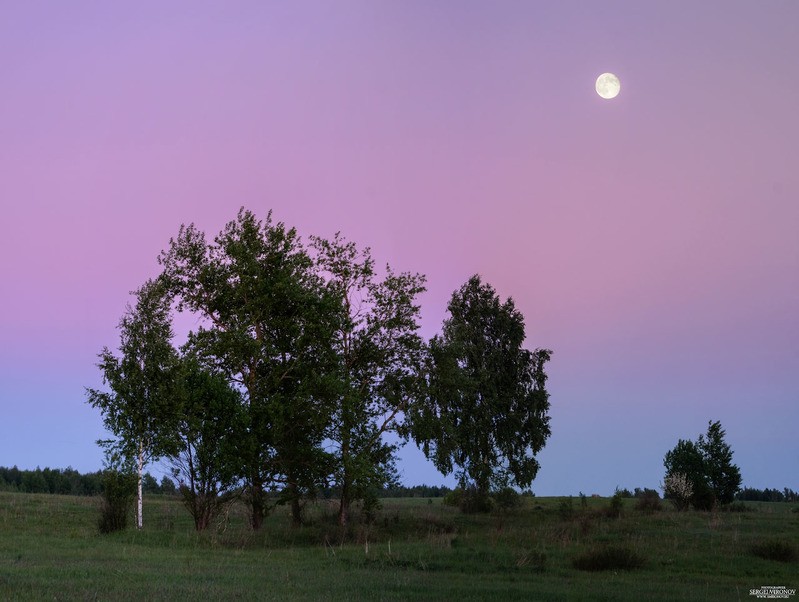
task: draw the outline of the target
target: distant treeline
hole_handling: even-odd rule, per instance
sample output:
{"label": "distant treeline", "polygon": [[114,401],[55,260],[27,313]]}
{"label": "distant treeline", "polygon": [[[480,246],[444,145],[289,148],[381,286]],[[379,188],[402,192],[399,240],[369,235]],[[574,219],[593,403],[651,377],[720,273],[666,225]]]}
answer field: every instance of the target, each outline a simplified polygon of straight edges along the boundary
{"label": "distant treeline", "polygon": [[738,492],[735,496],[735,500],[744,501],[783,502],[795,502],[799,501],[799,494],[791,489],[785,488],[781,490],[777,489],[771,489],[767,488],[762,490],[754,488],[745,487]]}
{"label": "distant treeline", "polygon": [[[10,468],[0,466],[0,491],[11,491],[29,493],[42,493],[66,495],[89,496],[96,495],[102,492],[102,471],[92,472],[83,474],[70,467],[65,469],[37,468],[33,470],[21,470],[15,466]],[[177,485],[168,477],[163,477],[160,484],[151,474],[145,473],[142,483],[145,493],[160,493],[175,494]]]}
{"label": "distant treeline", "polygon": [[16,466],[9,468],[0,466],[0,490],[33,493],[43,493],[86,496],[99,494],[102,490],[101,481],[101,472],[82,474],[70,467],[65,469],[36,468],[35,470],[20,470]]}
{"label": "distant treeline", "polygon": [[[83,474],[70,467],[65,469],[37,468],[33,470],[21,470],[15,466],[10,468],[0,466],[0,491],[11,491],[27,493],[42,493],[84,496],[96,495],[102,492],[102,471]],[[405,497],[426,498],[436,498],[443,497],[452,490],[445,486],[434,486],[422,485],[410,486],[394,485],[380,491],[377,496],[387,498],[401,498]],[[142,488],[145,493],[173,495],[177,493],[177,484],[167,476],[163,476],[160,482],[148,472],[143,475]],[[327,489],[320,492],[322,498],[338,498],[339,492],[335,489]]]}

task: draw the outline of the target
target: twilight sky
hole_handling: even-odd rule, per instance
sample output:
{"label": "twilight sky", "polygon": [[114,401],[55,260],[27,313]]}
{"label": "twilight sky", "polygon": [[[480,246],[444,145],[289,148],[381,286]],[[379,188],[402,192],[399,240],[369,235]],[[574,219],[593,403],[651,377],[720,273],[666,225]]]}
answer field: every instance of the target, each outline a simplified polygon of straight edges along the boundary
{"label": "twilight sky", "polygon": [[[117,348],[117,324],[133,289],[158,272],[156,257],[185,222],[215,234],[243,206],[297,227],[303,236],[342,233],[397,269],[426,273],[429,285],[423,300],[423,335],[439,330],[450,294],[475,272],[514,300],[526,318],[529,347],[549,347],[552,431],[533,490],[542,495],[613,492],[614,487],[657,487],[663,478],[662,456],[681,438],[696,438],[710,420],[721,420],[747,486],[799,488],[799,40],[799,3],[792,0],[630,2],[439,1],[139,2],[2,2],[0,13],[0,465],[100,468],[102,455],[93,441],[104,435],[99,414],[85,404],[84,386],[101,386],[95,356],[104,345]],[[415,448],[405,448],[401,467],[406,484],[446,482]],[[594,79],[605,70],[619,75],[621,96],[605,101],[594,92]]]}

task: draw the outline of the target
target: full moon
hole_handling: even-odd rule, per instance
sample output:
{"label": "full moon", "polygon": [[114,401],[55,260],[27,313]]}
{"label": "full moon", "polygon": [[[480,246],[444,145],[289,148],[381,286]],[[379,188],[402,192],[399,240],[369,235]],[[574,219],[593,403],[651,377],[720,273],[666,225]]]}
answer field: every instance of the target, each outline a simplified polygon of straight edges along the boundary
{"label": "full moon", "polygon": [[595,85],[597,94],[604,99],[611,99],[617,96],[620,91],[620,81],[618,77],[611,73],[604,73],[598,77]]}

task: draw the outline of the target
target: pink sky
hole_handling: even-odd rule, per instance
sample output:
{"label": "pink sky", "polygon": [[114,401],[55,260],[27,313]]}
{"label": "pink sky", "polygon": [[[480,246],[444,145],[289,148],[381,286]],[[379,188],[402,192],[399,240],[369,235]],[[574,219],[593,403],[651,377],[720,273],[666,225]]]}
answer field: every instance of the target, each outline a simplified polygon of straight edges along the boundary
{"label": "pink sky", "polygon": [[[424,335],[437,333],[450,293],[477,271],[504,296],[511,294],[526,317],[530,347],[551,347],[552,436],[541,457],[542,469],[533,489],[541,494],[611,493],[615,486],[658,486],[664,454],[681,438],[695,438],[711,420],[722,420],[747,486],[796,488],[799,483],[799,137],[798,4],[794,2],[374,2],[365,0],[326,2],[145,2],[5,3],[0,9],[0,342],[0,465],[100,468],[102,455],[93,442],[103,434],[99,415],[84,404],[84,386],[100,386],[95,354],[118,343],[115,327],[132,290],[158,271],[156,257],[185,221],[215,234],[243,206],[294,225],[305,236],[340,231],[398,269],[423,272],[430,284],[423,301]],[[443,482],[415,449],[404,450],[402,468],[407,483]],[[605,70],[619,75],[623,92],[610,102],[593,92],[594,79]]]}

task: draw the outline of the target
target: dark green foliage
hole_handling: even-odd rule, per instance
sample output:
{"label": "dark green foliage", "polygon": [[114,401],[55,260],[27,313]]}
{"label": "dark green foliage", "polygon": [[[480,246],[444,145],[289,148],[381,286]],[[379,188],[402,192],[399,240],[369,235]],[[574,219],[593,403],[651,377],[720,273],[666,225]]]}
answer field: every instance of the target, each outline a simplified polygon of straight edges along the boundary
{"label": "dark green foliage", "polygon": [[657,490],[644,487],[643,489],[638,487],[636,487],[633,494],[633,497],[638,498],[645,498],[649,497],[660,498],[660,496]]}
{"label": "dark green foliage", "polygon": [[[717,504],[730,504],[741,485],[740,469],[731,461],[733,453],[730,447],[724,440],[725,431],[721,427],[720,422],[708,422],[708,432],[704,435],[700,435],[696,442],[681,439],[675,448],[667,453],[664,459],[667,480],[670,475],[679,474],[685,475],[691,483],[692,490],[689,503],[698,510],[710,510]],[[672,492],[668,497],[675,498]]]}
{"label": "dark green foliage", "polygon": [[492,497],[497,507],[502,510],[512,510],[520,507],[522,502],[522,498],[516,490],[510,487],[505,487],[493,493]]}
{"label": "dark green foliage", "polygon": [[531,352],[522,347],[525,337],[524,319],[511,298],[503,304],[492,287],[474,276],[452,296],[442,334],[433,338],[429,346],[427,398],[410,409],[413,437],[443,474],[456,472],[462,488],[472,482],[486,496],[490,490],[514,485],[527,488],[536,476],[539,466],[535,456],[543,447],[550,434],[548,411],[549,404],[544,367],[552,352],[542,349]]}
{"label": "dark green foliage", "polygon": [[632,570],[640,568],[645,565],[645,559],[639,554],[630,548],[625,546],[609,546],[594,549],[586,552],[574,558],[572,564],[576,569],[585,571],[628,570]]}
{"label": "dark green foliage", "polygon": [[142,488],[144,493],[155,494],[161,493],[160,487],[157,480],[148,472],[143,475],[142,482]]}
{"label": "dark green foliage", "polygon": [[403,498],[407,497],[414,498],[440,498],[445,496],[451,492],[451,489],[445,486],[430,486],[426,485],[406,486],[400,484],[396,484],[385,488],[380,492],[380,497],[389,498]]}
{"label": "dark green foliage", "polygon": [[133,473],[109,468],[102,473],[102,496],[101,515],[98,522],[98,526],[101,533],[109,533],[122,530],[126,528],[136,494],[137,482],[137,476]]}
{"label": "dark green foliage", "polygon": [[419,307],[415,299],[425,290],[423,275],[407,273],[396,274],[386,265],[386,276],[378,279],[369,249],[359,252],[354,244],[346,242],[338,233],[333,240],[313,239],[317,263],[337,301],[339,322],[332,339],[336,362],[333,398],[326,435],[332,443],[333,480],[340,493],[339,523],[346,526],[350,504],[361,499],[366,502],[374,490],[382,488],[396,480],[395,459],[396,445],[386,442],[383,435],[401,430],[401,420],[411,401],[419,397],[424,342],[417,333],[419,326]]}
{"label": "dark green foliage", "polygon": [[735,499],[743,501],[783,502],[795,502],[799,501],[799,493],[787,487],[781,490],[774,488],[775,489],[766,488],[762,490],[755,488],[745,487],[736,493]]}
{"label": "dark green foliage", "polygon": [[166,475],[162,477],[160,484],[161,493],[165,495],[174,495],[177,491],[177,487],[172,479],[171,479]]}
{"label": "dark green foliage", "polygon": [[271,212],[263,223],[244,208],[210,244],[194,225],[181,227],[179,235],[159,258],[179,311],[188,310],[205,320],[208,325],[191,334],[187,346],[200,359],[221,373],[242,392],[245,426],[239,446],[241,477],[246,483],[253,528],[259,528],[270,506],[268,491],[280,490],[279,502],[290,504],[295,524],[301,521],[302,500],[323,487],[331,469],[331,456],[321,447],[327,434],[336,363],[331,339],[340,322],[338,298],[319,276],[295,229],[272,221]]}
{"label": "dark green foliage", "polygon": [[211,522],[235,497],[233,490],[237,483],[240,472],[240,459],[237,447],[245,435],[244,431],[246,423],[240,396],[236,390],[231,388],[224,377],[201,367],[194,358],[188,357],[181,361],[178,387],[182,410],[176,433],[179,441],[176,453],[171,456],[174,476],[180,481],[179,492],[194,521],[196,530],[201,531],[207,528]]}
{"label": "dark green foliage", "polygon": [[604,510],[607,517],[614,518],[618,518],[622,515],[624,504],[623,500],[625,496],[623,491],[617,490],[616,491],[610,500],[609,506]]}
{"label": "dark green foliage", "polygon": [[[115,436],[116,440],[98,442],[107,448],[121,454],[137,466],[140,493],[144,465],[174,449],[175,440],[173,436],[178,410],[175,406],[174,376],[177,354],[172,345],[171,300],[163,280],[149,280],[135,292],[137,305],[128,307],[120,322],[120,357],[115,357],[107,347],[102,350],[98,366],[103,373],[103,383],[110,388],[109,392],[87,389],[87,402],[102,412],[104,427]],[[138,515],[137,526],[142,528],[142,517]]]}
{"label": "dark green foliage", "polygon": [[799,558],[799,554],[795,545],[787,540],[777,539],[772,539],[753,544],[750,548],[750,553],[764,559],[782,562],[796,562]]}
{"label": "dark green foliage", "polygon": [[660,497],[656,491],[649,489],[645,489],[641,495],[637,495],[636,498],[635,509],[642,512],[649,513],[662,511],[663,507],[661,502]]}
{"label": "dark green foliage", "polygon": [[473,484],[463,487],[459,487],[454,489],[445,496],[443,502],[446,505],[459,508],[463,512],[467,514],[490,512],[494,507],[494,501],[490,494],[481,491]]}
{"label": "dark green foliage", "polygon": [[703,455],[707,484],[712,492],[716,502],[723,505],[731,503],[734,499],[735,494],[740,488],[742,480],[740,470],[732,461],[733,453],[729,445],[724,441],[725,432],[719,421],[708,423],[708,430],[706,435],[700,435],[697,444]]}
{"label": "dark green foliage", "polygon": [[563,520],[571,520],[575,515],[575,510],[572,496],[570,496],[561,499],[558,505],[558,513],[559,517]]}

